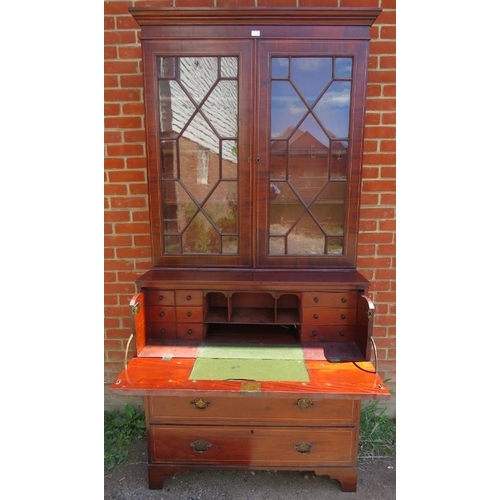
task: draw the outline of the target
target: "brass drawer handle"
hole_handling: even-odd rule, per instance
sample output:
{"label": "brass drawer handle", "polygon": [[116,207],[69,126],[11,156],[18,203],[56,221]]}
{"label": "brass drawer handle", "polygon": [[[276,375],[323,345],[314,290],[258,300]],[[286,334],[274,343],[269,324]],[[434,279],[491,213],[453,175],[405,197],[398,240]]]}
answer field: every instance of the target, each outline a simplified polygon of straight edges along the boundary
{"label": "brass drawer handle", "polygon": [[212,403],[202,398],[197,398],[192,401],[191,402],[191,403],[195,408],[199,410],[205,410]]}
{"label": "brass drawer handle", "polygon": [[306,409],[311,408],[314,406],[314,402],[310,399],[306,398],[299,398],[295,404],[298,408],[302,409]]}
{"label": "brass drawer handle", "polygon": [[198,453],[203,453],[207,451],[212,447],[211,443],[204,440],[198,440],[191,443],[190,444],[194,451]]}
{"label": "brass drawer handle", "polygon": [[294,445],[294,449],[301,454],[310,453],[314,446],[313,445],[313,444],[305,442],[301,442]]}

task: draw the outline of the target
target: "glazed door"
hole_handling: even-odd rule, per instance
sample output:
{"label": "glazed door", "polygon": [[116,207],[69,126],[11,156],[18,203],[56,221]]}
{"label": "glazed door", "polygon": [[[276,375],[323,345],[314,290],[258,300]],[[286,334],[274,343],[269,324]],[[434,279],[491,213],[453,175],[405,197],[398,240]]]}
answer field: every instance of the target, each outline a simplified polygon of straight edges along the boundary
{"label": "glazed door", "polygon": [[170,40],[166,42],[144,41],[145,96],[148,139],[149,182],[154,266],[251,266],[251,205],[252,191],[249,163],[250,159],[251,109],[253,87],[251,73],[251,41],[213,41],[208,42]]}
{"label": "glazed door", "polygon": [[256,129],[257,143],[258,200],[257,211],[258,237],[257,266],[301,268],[336,266],[349,268],[355,266],[361,178],[361,155],[367,57],[365,44],[356,42],[298,41],[261,40],[258,45],[259,77],[258,91],[259,121]]}

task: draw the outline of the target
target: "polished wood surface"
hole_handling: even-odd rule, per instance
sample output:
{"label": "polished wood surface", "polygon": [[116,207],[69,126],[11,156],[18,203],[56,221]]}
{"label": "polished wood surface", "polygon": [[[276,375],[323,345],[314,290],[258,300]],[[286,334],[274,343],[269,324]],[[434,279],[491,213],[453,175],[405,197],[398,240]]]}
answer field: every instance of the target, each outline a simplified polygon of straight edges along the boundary
{"label": "polished wood surface", "polygon": [[222,393],[227,396],[256,393],[273,396],[309,395],[313,394],[334,398],[381,399],[386,399],[391,395],[378,374],[374,372],[374,365],[369,362],[347,363],[330,363],[326,361],[305,360],[311,382],[259,382],[249,388],[248,382],[238,381],[191,381],[189,377],[196,358],[174,358],[167,360],[156,358],[133,358],[111,387],[115,392],[130,395],[190,395],[196,393]]}

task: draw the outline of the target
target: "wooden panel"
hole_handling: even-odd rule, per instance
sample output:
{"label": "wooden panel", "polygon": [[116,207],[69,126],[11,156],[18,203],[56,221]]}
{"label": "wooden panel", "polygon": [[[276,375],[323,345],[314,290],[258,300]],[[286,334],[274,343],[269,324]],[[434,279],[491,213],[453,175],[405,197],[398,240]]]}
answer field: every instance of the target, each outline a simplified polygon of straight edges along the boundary
{"label": "wooden panel", "polygon": [[190,463],[268,466],[289,466],[300,467],[330,465],[355,465],[357,461],[357,438],[355,429],[291,428],[192,426],[169,426],[151,425],[150,430],[151,462],[174,463]]}
{"label": "wooden panel", "polygon": [[171,306],[175,305],[175,295],[173,290],[147,290],[146,294],[147,302],[148,304],[153,305],[167,306]]}
{"label": "wooden panel", "polygon": [[149,411],[149,423],[172,423],[177,422],[215,424],[225,422],[229,424],[242,423],[274,423],[274,425],[291,426],[300,424],[309,425],[354,425],[357,419],[360,401],[327,399],[315,397],[307,398],[299,398],[273,399],[261,397],[240,395],[236,398],[223,397],[211,394],[205,395],[198,394],[188,397],[149,397],[146,401]]}
{"label": "wooden panel", "polygon": [[128,364],[127,369],[122,371],[110,388],[118,394],[128,395],[157,396],[168,395],[189,396],[205,392],[213,392],[217,395],[238,395],[242,392],[267,394],[271,397],[308,397],[313,394],[334,399],[387,399],[391,396],[389,391],[378,374],[374,372],[373,364],[369,362],[345,363],[330,363],[323,361],[305,360],[310,379],[308,383],[284,382],[261,382],[254,388],[248,391],[244,381],[206,381],[198,380],[195,385],[189,378],[196,358],[174,358],[170,360],[143,357],[132,359]]}
{"label": "wooden panel", "polygon": [[301,341],[322,341],[349,342],[354,341],[355,337],[356,329],[355,325],[303,325],[301,328]]}
{"label": "wooden panel", "polygon": [[340,325],[355,324],[356,320],[356,313],[355,309],[335,309],[321,308],[303,308],[303,316],[302,323],[306,325],[324,325],[328,324],[335,325]]}
{"label": "wooden panel", "polygon": [[199,340],[203,339],[204,326],[202,323],[196,324],[198,323],[188,323],[184,324],[180,322],[177,326],[177,339],[194,340]]}
{"label": "wooden panel", "polygon": [[185,323],[193,322],[194,323],[199,323],[203,321],[203,310],[201,307],[185,306],[180,307],[176,307],[176,311],[177,321]]}
{"label": "wooden panel", "polygon": [[175,294],[176,306],[203,305],[203,292],[200,290],[176,290]]}
{"label": "wooden panel", "polygon": [[153,322],[175,322],[176,320],[175,307],[149,306],[148,309],[148,321]]}
{"label": "wooden panel", "polygon": [[335,307],[352,308],[356,306],[357,294],[341,292],[336,293],[312,292],[303,293],[302,302],[302,307]]}
{"label": "wooden panel", "polygon": [[148,336],[150,340],[157,341],[165,340],[170,339],[175,339],[176,337],[177,325],[174,323],[166,323],[162,322],[160,323],[150,323],[148,326]]}

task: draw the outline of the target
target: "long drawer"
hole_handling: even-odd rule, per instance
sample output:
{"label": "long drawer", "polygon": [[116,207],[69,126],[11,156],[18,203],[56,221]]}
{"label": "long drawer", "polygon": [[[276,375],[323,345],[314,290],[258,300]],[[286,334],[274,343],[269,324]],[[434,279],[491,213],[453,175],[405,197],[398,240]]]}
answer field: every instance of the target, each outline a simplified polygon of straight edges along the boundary
{"label": "long drawer", "polygon": [[229,424],[242,423],[282,425],[282,426],[305,425],[313,426],[330,425],[354,425],[359,417],[359,401],[342,399],[300,398],[273,398],[261,396],[236,396],[230,397],[214,396],[210,394],[190,397],[178,396],[152,396],[146,398],[149,423],[171,423],[180,422],[188,424],[219,424],[225,422]]}
{"label": "long drawer", "polygon": [[208,464],[226,464],[270,467],[275,466],[305,467],[310,466],[340,466],[357,465],[357,437],[355,429],[347,428],[335,429],[315,428],[238,427],[196,426],[197,427],[180,426],[152,425],[150,429],[150,459],[151,463]]}

